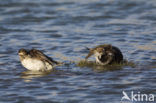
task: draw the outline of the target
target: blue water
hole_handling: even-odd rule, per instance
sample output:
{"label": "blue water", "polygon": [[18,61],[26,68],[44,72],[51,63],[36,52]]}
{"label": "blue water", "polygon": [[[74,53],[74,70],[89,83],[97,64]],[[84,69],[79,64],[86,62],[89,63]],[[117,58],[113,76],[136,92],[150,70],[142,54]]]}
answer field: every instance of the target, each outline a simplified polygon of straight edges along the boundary
{"label": "blue water", "polygon": [[[122,96],[122,92],[123,90],[129,93],[132,91],[156,95],[156,19],[156,0],[75,0],[4,0],[0,0],[0,76],[0,103],[76,103],[120,103]],[[134,67],[128,66],[118,67],[113,68],[117,70],[102,70],[97,68],[85,67],[77,67],[76,62],[83,60],[87,53],[84,47],[93,47],[100,44],[104,44],[105,43],[111,44],[120,48],[123,53],[125,59],[138,65]],[[17,53],[20,48],[24,48],[28,49],[35,48],[44,52],[44,53],[58,61],[65,62],[67,65],[60,66],[55,68],[55,71],[45,75],[22,75],[22,72],[27,71],[20,63],[19,58]],[[91,60],[95,60],[92,57]]]}

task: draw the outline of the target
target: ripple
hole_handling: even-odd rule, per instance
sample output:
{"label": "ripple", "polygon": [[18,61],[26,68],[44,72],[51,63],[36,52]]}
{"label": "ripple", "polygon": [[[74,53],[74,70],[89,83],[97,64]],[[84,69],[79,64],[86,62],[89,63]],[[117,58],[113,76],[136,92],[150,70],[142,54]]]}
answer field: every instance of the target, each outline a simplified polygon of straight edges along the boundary
{"label": "ripple", "polygon": [[[6,103],[10,102],[14,103],[33,102],[41,103],[46,102],[54,102],[58,103],[62,102],[85,103],[90,103],[117,102],[121,100],[122,91],[132,91],[132,90],[155,94],[155,88],[156,58],[155,54],[156,46],[155,16],[156,18],[155,9],[155,1],[153,0],[147,2],[146,0],[139,1],[133,0],[124,1],[124,0],[79,0],[80,1],[72,0],[52,0],[54,1],[46,0],[33,1],[31,0],[24,0],[20,1],[16,0],[3,0],[0,5],[0,41],[0,89],[1,95],[0,102]],[[98,67],[94,68],[86,67],[79,67],[75,64],[84,59],[87,54],[85,47],[94,47],[97,45],[106,43],[111,44],[120,48],[126,60],[134,62],[136,65],[135,67],[125,66],[121,68],[113,67],[111,68],[119,70],[102,70]],[[65,65],[56,67],[54,71],[47,74],[36,74],[38,75],[30,74],[25,75],[21,74],[26,70],[21,64],[17,53],[20,48],[24,48],[28,49],[35,48],[41,50],[49,56],[59,61],[65,62]],[[91,60],[95,60],[93,57]]]}

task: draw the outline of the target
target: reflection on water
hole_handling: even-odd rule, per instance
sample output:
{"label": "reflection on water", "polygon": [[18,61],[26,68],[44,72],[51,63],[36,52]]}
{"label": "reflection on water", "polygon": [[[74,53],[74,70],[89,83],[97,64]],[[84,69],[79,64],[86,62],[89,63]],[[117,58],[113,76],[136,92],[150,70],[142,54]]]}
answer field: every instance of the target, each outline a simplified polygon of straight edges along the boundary
{"label": "reflection on water", "polygon": [[[145,92],[146,93],[156,94],[156,88],[155,83],[156,75],[156,39],[156,15],[155,0],[146,1],[148,0],[20,0],[1,0],[0,5],[0,71],[0,102],[5,103],[53,103],[51,102],[60,103],[101,103],[105,102],[110,103],[119,103],[121,99],[122,91],[132,91],[132,90]],[[91,48],[104,43],[111,44],[119,48],[122,52],[125,59],[137,65],[131,65],[103,67],[99,66],[78,66],[77,63],[84,59],[87,54],[85,47]],[[64,65],[55,67],[55,71],[48,73],[37,73],[35,74],[29,71],[23,72],[25,69],[20,63],[17,53],[20,48],[24,48],[28,49],[35,48],[41,50],[46,54],[54,59],[65,63]],[[96,59],[92,58],[89,60],[93,61]]]}
{"label": "reflection on water", "polygon": [[31,79],[39,77],[42,77],[47,75],[51,73],[53,71],[46,72],[32,71],[29,70],[22,72],[20,77],[24,79],[26,82],[31,81]]}
{"label": "reflection on water", "polygon": [[120,70],[124,67],[120,66],[109,66],[105,67],[97,66],[93,68],[93,70],[100,73],[108,71],[113,71]]}
{"label": "reflection on water", "polygon": [[106,66],[98,65],[95,61],[91,61],[81,60],[82,61],[78,61],[76,65],[81,68],[87,67],[93,69],[93,71],[99,72],[103,73],[101,72],[112,71],[120,70],[127,66],[127,67],[136,68],[137,68],[137,64],[134,63],[129,61],[125,60],[121,63],[119,64],[115,63],[110,65],[104,65]]}

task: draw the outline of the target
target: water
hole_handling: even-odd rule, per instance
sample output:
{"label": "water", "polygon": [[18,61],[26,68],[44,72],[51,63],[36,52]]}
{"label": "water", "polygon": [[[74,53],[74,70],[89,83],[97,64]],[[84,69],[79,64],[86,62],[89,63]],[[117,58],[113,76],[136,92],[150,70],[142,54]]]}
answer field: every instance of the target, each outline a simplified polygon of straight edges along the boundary
{"label": "water", "polygon": [[[75,103],[119,103],[121,100],[123,90],[129,93],[132,91],[156,95],[156,20],[156,1],[154,0],[146,1],[148,0],[20,0],[0,0],[0,79],[0,103]],[[82,68],[77,66],[73,61],[78,61],[84,59],[88,52],[83,47],[93,47],[100,44],[103,44],[108,43],[120,48],[123,53],[124,58],[137,64],[137,67],[123,66],[116,70],[101,70],[94,68],[84,67]],[[55,71],[49,74],[43,75],[31,75],[25,76],[21,73],[27,70],[20,64],[17,53],[20,48],[24,48],[28,49],[35,48],[41,50],[48,55],[59,61],[66,62],[68,65],[57,67]]]}

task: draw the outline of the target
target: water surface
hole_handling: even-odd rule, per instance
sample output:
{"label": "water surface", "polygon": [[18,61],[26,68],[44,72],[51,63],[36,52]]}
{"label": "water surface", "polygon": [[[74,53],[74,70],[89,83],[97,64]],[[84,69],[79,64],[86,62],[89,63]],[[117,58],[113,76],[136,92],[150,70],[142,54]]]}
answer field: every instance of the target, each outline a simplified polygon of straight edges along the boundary
{"label": "water surface", "polygon": [[[3,103],[74,103],[119,103],[121,99],[123,90],[129,93],[133,91],[150,94],[151,93],[156,95],[156,20],[156,1],[154,0],[146,1],[148,0],[72,0],[1,0],[0,3],[0,78],[0,102]],[[72,61],[76,62],[83,59],[88,54],[84,47],[93,47],[100,44],[103,44],[108,43],[120,48],[123,53],[124,58],[137,64],[137,67],[125,66],[116,69],[118,70],[100,70],[95,68],[85,67],[79,67]],[[25,48],[29,49],[34,48],[41,50],[49,56],[59,61],[66,62],[68,65],[57,67],[55,71],[49,74],[43,75],[30,75],[26,76],[21,73],[27,70],[20,64],[17,53],[20,48]]]}

